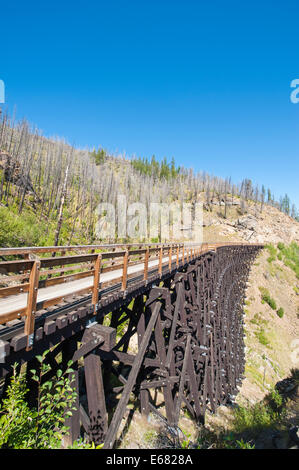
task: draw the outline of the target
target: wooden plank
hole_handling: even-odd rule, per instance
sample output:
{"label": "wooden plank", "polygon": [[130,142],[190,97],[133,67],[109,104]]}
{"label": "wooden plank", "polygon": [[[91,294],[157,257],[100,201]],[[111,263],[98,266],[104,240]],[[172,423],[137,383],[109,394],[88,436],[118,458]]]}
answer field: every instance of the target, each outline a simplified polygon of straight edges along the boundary
{"label": "wooden plank", "polygon": [[[50,275],[57,274],[61,274],[64,270],[64,272],[75,271],[79,269],[83,271],[84,269],[88,269],[89,271],[87,272],[92,273],[92,272],[90,269],[90,263],[82,263],[72,266],[64,266],[56,269],[52,269],[52,268],[48,270],[46,269],[42,271],[41,270],[41,275],[45,275],[52,274]],[[56,279],[58,278],[53,278]]]}
{"label": "wooden plank", "polygon": [[130,256],[139,255],[143,254],[148,250],[144,249],[140,249],[136,250],[129,250],[129,252]]}
{"label": "wooden plank", "polygon": [[[71,282],[75,280],[81,279],[92,276],[94,274],[94,270],[89,270],[89,271],[71,274],[54,278],[42,280],[39,281],[39,288],[48,287],[53,285],[57,285],[66,283]],[[54,270],[52,271],[47,271],[47,274],[51,274],[52,276]],[[45,271],[41,271],[39,275],[45,275]],[[64,268],[65,272],[67,268]]]}
{"label": "wooden plank", "polygon": [[174,424],[178,425],[180,411],[183,397],[186,378],[187,365],[190,355],[191,339],[191,335],[189,334],[188,333],[187,337],[185,353],[182,370],[181,372],[179,388],[178,395],[176,402],[174,416]]}
{"label": "wooden plank", "polygon": [[[14,286],[2,288],[0,290],[0,298],[6,297],[12,295],[16,295],[20,293],[28,292],[29,291],[30,283],[26,283],[16,286]],[[9,282],[9,277],[8,280]]]}
{"label": "wooden plank", "polygon": [[117,270],[122,269],[123,267],[123,263],[120,263],[115,265],[103,266],[101,269],[101,273],[111,272]]}
{"label": "wooden plank", "polygon": [[85,379],[88,404],[90,425],[89,428],[89,436],[94,443],[98,444],[102,443],[106,434],[108,426],[108,420],[105,401],[105,397],[102,373],[102,363],[100,357],[93,353],[89,353],[84,359]]}
{"label": "wooden plank", "polygon": [[[155,327],[155,337],[157,353],[157,357],[159,360],[161,369],[168,373],[168,372],[165,366],[166,360],[166,350],[164,338],[163,333],[161,318],[162,317],[158,316]],[[174,425],[174,407],[172,393],[172,387],[170,382],[166,376],[166,384],[163,390],[166,414],[170,426]]]}
{"label": "wooden plank", "polygon": [[190,388],[192,396],[194,403],[195,414],[197,419],[200,420],[202,414],[199,399],[199,394],[196,377],[194,368],[194,364],[192,354],[190,349],[189,352],[189,358],[187,361],[187,370],[190,384]]}
{"label": "wooden plank", "polygon": [[6,273],[14,272],[14,273],[22,271],[31,270],[33,266],[34,262],[33,260],[15,260],[17,261],[12,261],[0,262],[0,272],[1,274]]}
{"label": "wooden plank", "polygon": [[180,281],[177,292],[177,297],[172,322],[170,335],[169,339],[167,355],[166,360],[166,367],[169,368],[172,360],[174,347],[174,341],[177,325],[178,315],[180,310],[182,306],[182,284]]}
{"label": "wooden plank", "polygon": [[88,254],[86,255],[81,255],[67,256],[61,257],[41,258],[40,263],[41,261],[41,268],[46,268],[54,266],[61,266],[78,263],[90,261],[91,262],[96,261],[98,255],[96,254]]}
{"label": "wooden plank", "polygon": [[28,343],[28,337],[26,334],[22,333],[17,335],[16,335],[12,338],[11,343],[11,345],[15,352],[17,352],[25,348]]}
{"label": "wooden plank", "polygon": [[125,255],[126,251],[121,251],[117,252],[107,252],[102,253],[102,259],[110,259],[121,258]]}
{"label": "wooden plank", "polygon": [[[85,288],[76,290],[66,295],[66,294],[60,296],[55,298],[38,302],[37,303],[37,310],[39,310],[43,308],[47,308],[56,305],[67,297],[69,297],[77,295],[91,292],[93,288],[93,285],[91,285]],[[0,318],[1,320],[1,315]]]}
{"label": "wooden plank", "polygon": [[[142,415],[147,416],[149,415],[149,393],[148,391],[141,388],[140,391],[140,411]],[[140,348],[145,331],[145,312],[142,312],[139,319],[137,326],[138,342],[138,347]]]}

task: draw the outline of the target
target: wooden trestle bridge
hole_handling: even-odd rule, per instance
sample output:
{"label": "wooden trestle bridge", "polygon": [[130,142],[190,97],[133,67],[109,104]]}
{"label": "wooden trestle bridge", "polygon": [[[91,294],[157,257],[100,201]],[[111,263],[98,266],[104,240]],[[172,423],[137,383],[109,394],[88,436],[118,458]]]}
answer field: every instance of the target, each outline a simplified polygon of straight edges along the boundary
{"label": "wooden trestle bridge", "polygon": [[[58,368],[66,368],[69,360],[73,360],[74,378],[72,385],[77,391],[76,410],[68,422],[70,429],[69,441],[74,441],[84,432],[96,443],[104,442],[104,448],[113,448],[121,421],[126,415],[128,403],[134,394],[142,414],[155,413],[171,427],[176,430],[181,408],[185,407],[198,422],[203,422],[207,407],[214,413],[217,406],[231,401],[236,394],[244,373],[243,306],[247,279],[251,264],[262,245],[240,244],[204,244],[101,245],[17,248],[0,248],[0,377],[4,378],[3,395],[9,382],[13,363],[27,364],[28,380],[30,386],[29,370],[38,368],[37,355],[49,349],[46,360],[51,366],[51,374],[56,375]],[[33,396],[35,387],[30,387]]]}

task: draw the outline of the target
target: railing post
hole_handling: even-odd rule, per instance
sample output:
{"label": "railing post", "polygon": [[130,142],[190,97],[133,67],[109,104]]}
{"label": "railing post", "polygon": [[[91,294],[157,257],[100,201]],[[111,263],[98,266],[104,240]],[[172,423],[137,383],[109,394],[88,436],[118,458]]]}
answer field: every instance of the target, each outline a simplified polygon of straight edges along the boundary
{"label": "railing post", "polygon": [[31,349],[33,345],[33,341],[35,320],[36,307],[37,299],[38,288],[40,268],[40,260],[34,262],[30,273],[29,284],[29,288],[27,300],[26,317],[25,323],[24,330],[25,335],[27,335],[27,351]]}
{"label": "railing post", "polygon": [[185,249],[183,244],[182,251],[182,265],[184,265],[185,259]]}
{"label": "railing post", "polygon": [[[63,250],[62,249],[61,254],[62,257],[65,256],[66,252],[67,251]],[[63,270],[60,274],[62,276],[65,274]],[[65,266],[62,265],[61,267],[63,268]]]}
{"label": "railing post", "polygon": [[178,269],[179,265],[179,244],[177,247],[176,263],[176,266]]}
{"label": "railing post", "polygon": [[171,271],[172,267],[172,246],[170,246],[169,251],[169,271]]}
{"label": "railing post", "polygon": [[97,310],[97,304],[99,300],[99,288],[100,276],[101,264],[102,256],[100,253],[97,257],[95,264],[94,271],[94,282],[92,298],[92,302],[94,310],[94,314],[96,314]]}
{"label": "railing post", "polygon": [[163,251],[163,247],[160,247],[159,252],[159,266],[158,271],[161,279],[162,275],[162,267]]}
{"label": "railing post", "polygon": [[123,269],[122,282],[122,286],[121,290],[124,291],[126,290],[127,286],[127,274],[128,264],[129,254],[128,250],[126,250],[123,261]]}
{"label": "railing post", "polygon": [[144,280],[147,284],[148,276],[148,271],[149,255],[149,248],[148,246],[145,253],[144,266]]}

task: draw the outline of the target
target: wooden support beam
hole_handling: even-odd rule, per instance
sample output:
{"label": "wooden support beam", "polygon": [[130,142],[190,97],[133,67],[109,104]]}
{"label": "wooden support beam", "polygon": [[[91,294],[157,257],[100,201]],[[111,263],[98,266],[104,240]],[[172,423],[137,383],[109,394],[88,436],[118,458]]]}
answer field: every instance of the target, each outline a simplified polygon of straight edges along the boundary
{"label": "wooden support beam", "polygon": [[117,431],[124,414],[126,406],[128,402],[130,394],[135,384],[137,376],[141,366],[147,346],[159,313],[161,307],[161,303],[157,302],[154,308],[143,338],[138,352],[127,380],[127,384],[125,386],[122,394],[110,424],[105,440],[104,444],[104,448],[108,449],[112,449],[115,441]]}
{"label": "wooden support beam", "polygon": [[190,355],[191,339],[191,335],[189,334],[188,333],[187,337],[185,353],[180,379],[179,389],[175,407],[174,420],[174,424],[178,425],[180,411],[183,398],[185,383],[186,379],[187,365]]}
{"label": "wooden support beam", "polygon": [[88,404],[90,425],[89,428],[89,437],[91,441],[95,442],[95,444],[101,444],[104,440],[108,426],[108,418],[106,408],[104,388],[102,374],[102,363],[100,357],[95,353],[92,352],[86,356],[85,355],[84,362],[86,388]]}

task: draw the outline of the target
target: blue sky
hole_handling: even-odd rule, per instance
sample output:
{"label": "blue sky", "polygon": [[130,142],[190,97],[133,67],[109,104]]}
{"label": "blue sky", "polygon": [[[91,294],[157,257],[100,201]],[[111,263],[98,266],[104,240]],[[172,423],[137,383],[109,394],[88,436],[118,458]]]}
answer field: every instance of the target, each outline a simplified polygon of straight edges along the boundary
{"label": "blue sky", "polygon": [[299,77],[298,33],[299,23],[299,0],[242,2],[230,0],[200,1],[153,0],[125,1],[54,1],[18,1],[2,3],[0,10],[1,37],[0,50],[0,77],[6,84],[6,103],[11,111],[15,105],[18,118],[25,117],[48,135],[62,136],[77,146],[102,146],[108,150],[141,156],[174,157],[178,164],[225,177],[230,175],[235,182],[247,177],[272,189],[277,199],[286,192],[299,209],[299,105],[290,102],[291,81]]}

